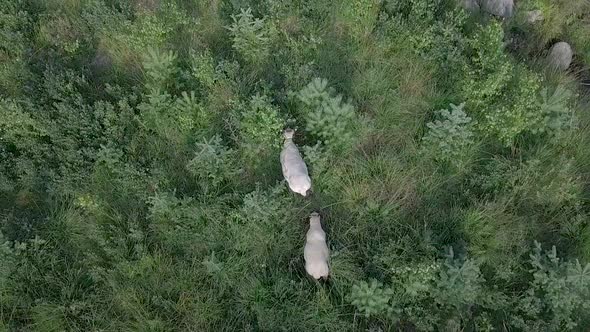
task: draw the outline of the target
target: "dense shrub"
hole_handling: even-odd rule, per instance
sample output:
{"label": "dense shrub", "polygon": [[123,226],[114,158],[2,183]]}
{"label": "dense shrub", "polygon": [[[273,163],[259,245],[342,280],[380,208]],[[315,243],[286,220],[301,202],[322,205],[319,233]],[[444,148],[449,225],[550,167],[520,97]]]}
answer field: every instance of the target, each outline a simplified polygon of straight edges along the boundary
{"label": "dense shrub", "polygon": [[451,110],[440,110],[435,113],[439,119],[426,124],[429,130],[423,139],[426,149],[434,149],[433,155],[437,159],[448,162],[459,163],[467,148],[469,148],[473,143],[472,121],[463,110],[465,104],[456,105],[451,104]]}
{"label": "dense shrub", "polygon": [[518,4],[522,10],[518,12],[521,20],[526,20],[528,11],[539,11],[543,19],[536,22],[527,24],[520,28],[529,33],[524,37],[528,42],[525,48],[533,52],[537,52],[548,46],[555,40],[562,39],[571,43],[579,56],[579,60],[584,61],[587,65],[590,58],[590,49],[588,45],[589,35],[583,31],[587,31],[588,26],[587,15],[590,5],[587,1],[582,0],[562,1],[534,0],[525,0]]}
{"label": "dense shrub", "polygon": [[273,157],[277,154],[282,141],[281,138],[281,132],[284,126],[284,122],[277,107],[271,104],[268,99],[259,95],[254,95],[247,104],[240,108],[242,109],[238,125],[239,129],[239,140],[238,144],[240,145],[243,163],[248,166],[251,172],[276,172],[276,161]]}
{"label": "dense shrub", "polygon": [[0,77],[1,81],[0,86],[0,91],[4,96],[13,97],[20,95],[26,81],[30,78],[31,74],[30,70],[27,65],[26,51],[29,46],[30,41],[27,37],[31,28],[29,13],[21,9],[23,1],[11,0],[5,2],[0,10],[0,46]]}
{"label": "dense shrub", "polygon": [[195,176],[201,187],[205,193],[219,189],[221,185],[228,182],[232,183],[235,178],[240,172],[239,166],[236,162],[233,155],[235,152],[223,145],[221,138],[219,136],[215,136],[210,139],[196,144],[197,147],[194,158],[190,160],[186,167],[189,173]]}
{"label": "dense shrub", "polygon": [[269,46],[271,36],[273,33],[273,26],[263,19],[255,18],[250,7],[246,9],[241,9],[240,13],[232,16],[233,23],[227,27],[233,38],[233,47],[245,60],[251,63],[256,64],[266,61],[270,51]]}
{"label": "dense shrub", "polygon": [[[578,324],[583,316],[579,316],[579,312],[587,310],[590,306],[588,290],[590,283],[590,265],[583,266],[579,261],[571,262],[560,262],[554,245],[551,251],[544,253],[539,243],[535,243],[534,253],[530,255],[530,262],[533,279],[531,286],[518,301],[516,307],[517,314],[513,319],[513,324],[518,328],[529,328],[555,330],[573,330],[579,328]],[[530,319],[540,312],[546,312],[546,316]]]}
{"label": "dense shrub", "polygon": [[352,144],[354,140],[353,123],[355,119],[355,111],[352,105],[342,100],[342,95],[338,95],[334,96],[328,88],[328,82],[323,79],[316,78],[309,83],[305,88],[298,92],[297,97],[305,108],[306,122],[306,129],[317,137],[321,143],[330,148],[336,149],[340,149],[348,147]]}

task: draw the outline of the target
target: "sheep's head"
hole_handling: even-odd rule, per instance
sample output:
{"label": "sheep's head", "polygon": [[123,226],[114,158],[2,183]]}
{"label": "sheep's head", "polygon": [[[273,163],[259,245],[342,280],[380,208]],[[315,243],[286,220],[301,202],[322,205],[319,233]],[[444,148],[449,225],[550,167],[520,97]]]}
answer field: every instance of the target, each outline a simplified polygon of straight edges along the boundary
{"label": "sheep's head", "polygon": [[300,176],[295,176],[289,179],[289,186],[292,191],[301,195],[306,198],[311,192],[311,180],[308,176],[304,176],[298,175]]}
{"label": "sheep's head", "polygon": [[307,190],[303,195],[305,197],[309,196],[310,194],[311,196],[312,190],[311,188]]}
{"label": "sheep's head", "polygon": [[320,214],[317,212],[312,212],[310,216],[310,223],[320,223]]}
{"label": "sheep's head", "polygon": [[292,139],[294,137],[295,131],[296,130],[288,128],[284,130],[283,134],[285,139]]}

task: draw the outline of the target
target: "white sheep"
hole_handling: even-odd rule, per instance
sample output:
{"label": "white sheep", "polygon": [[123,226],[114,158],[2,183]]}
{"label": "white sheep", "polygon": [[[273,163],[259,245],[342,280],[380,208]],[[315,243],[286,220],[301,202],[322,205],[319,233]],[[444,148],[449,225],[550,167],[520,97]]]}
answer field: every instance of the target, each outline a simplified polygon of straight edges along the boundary
{"label": "white sheep", "polygon": [[289,187],[291,190],[304,196],[307,196],[308,192],[311,188],[311,180],[309,176],[307,167],[299,152],[298,147],[293,143],[294,130],[290,129],[286,129],[284,132],[284,146],[280,156],[280,160],[284,177],[288,183]]}
{"label": "white sheep", "polygon": [[310,215],[310,227],[306,236],[306,243],[304,249],[305,268],[308,274],[312,276],[313,278],[318,279],[322,278],[327,279],[329,274],[329,268],[328,264],[329,254],[329,250],[326,241],[326,235],[321,226],[320,217],[318,213],[315,212]]}

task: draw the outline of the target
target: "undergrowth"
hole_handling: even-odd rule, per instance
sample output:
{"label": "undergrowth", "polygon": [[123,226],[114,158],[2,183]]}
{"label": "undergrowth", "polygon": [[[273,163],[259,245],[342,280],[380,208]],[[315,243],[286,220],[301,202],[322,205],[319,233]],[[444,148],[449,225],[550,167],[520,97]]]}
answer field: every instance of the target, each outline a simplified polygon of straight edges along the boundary
{"label": "undergrowth", "polygon": [[[147,0],[35,1],[5,0],[0,9],[0,331],[557,331],[590,329],[590,230],[587,200],[590,165],[587,91],[576,79],[586,77],[589,63],[588,4],[582,1],[519,0],[514,17],[504,20],[484,14],[470,14],[451,0],[324,1],[242,0],[229,1]],[[305,274],[303,255],[307,219],[312,211],[320,212],[331,252],[329,281],[317,283]],[[296,128],[295,140],[310,171],[314,193],[305,199],[292,193],[284,183],[279,162],[283,128]],[[576,54],[571,71],[558,73],[543,66],[547,49],[558,39],[570,42]],[[524,12],[539,9],[545,20],[527,23]]]}

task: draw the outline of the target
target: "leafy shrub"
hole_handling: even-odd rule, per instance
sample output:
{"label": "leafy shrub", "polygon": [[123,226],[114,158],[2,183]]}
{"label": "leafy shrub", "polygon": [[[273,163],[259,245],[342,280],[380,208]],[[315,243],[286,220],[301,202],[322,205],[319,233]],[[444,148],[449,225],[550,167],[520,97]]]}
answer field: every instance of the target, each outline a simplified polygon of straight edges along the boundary
{"label": "leafy shrub", "polygon": [[200,131],[201,133],[210,131],[210,126],[214,121],[216,115],[206,111],[202,103],[198,100],[194,91],[188,92],[183,91],[178,98],[174,101],[172,109],[177,119],[177,122],[180,128],[185,132],[196,130]]}
{"label": "leafy shrub", "polygon": [[153,15],[147,14],[140,15],[136,21],[132,23],[127,23],[126,27],[130,33],[126,37],[130,47],[136,50],[144,50],[151,47],[163,46],[166,41],[168,35],[173,31],[173,27],[166,22]]}
{"label": "leafy shrub", "polygon": [[541,87],[541,78],[522,65],[515,65],[508,55],[504,52],[503,35],[502,27],[497,23],[493,23],[481,28],[475,38],[471,40],[470,45],[473,56],[466,72],[467,76],[462,92],[468,106],[476,112],[480,130],[486,134],[497,137],[504,145],[510,146],[520,134],[531,133],[547,130],[540,108],[539,94]]}
{"label": "leafy shrub", "polygon": [[242,112],[240,125],[241,131],[241,137],[246,144],[254,144],[263,147],[277,147],[280,143],[281,139],[281,130],[283,127],[283,122],[280,117],[277,107],[271,104],[268,99],[259,95],[251,97],[247,109]]}
{"label": "leafy shrub", "polygon": [[217,79],[215,68],[215,64],[213,59],[209,51],[203,51],[205,52],[197,53],[193,52],[191,55],[191,72],[193,77],[206,89],[211,89],[215,83]]}
{"label": "leafy shrub", "polygon": [[510,100],[514,101],[512,105],[508,104],[496,104],[495,109],[488,108],[489,111],[484,115],[485,121],[482,120],[481,129],[486,132],[497,136],[504,145],[510,145],[521,134],[527,132],[535,132],[540,125],[541,119],[539,112],[537,100],[537,96],[540,86],[539,77],[524,69],[520,70],[516,69],[516,74],[515,79],[511,82],[513,91],[508,93]]}
{"label": "leafy shrub", "polygon": [[273,53],[274,61],[280,64],[279,72],[284,78],[284,83],[287,88],[294,90],[298,90],[302,88],[310,82],[314,76],[314,71],[317,67],[317,63],[313,60],[316,53],[318,53],[321,46],[324,42],[320,37],[315,34],[310,33],[309,35],[297,36],[285,35],[283,40],[279,41],[285,45]]}
{"label": "leafy shrub", "polygon": [[136,213],[143,210],[148,196],[147,187],[147,175],[143,169],[139,169],[125,160],[124,154],[120,149],[103,147],[97,154],[93,172],[91,175],[92,186],[91,187],[99,202],[116,210],[127,211],[124,213]]}
{"label": "leafy shrub", "polygon": [[353,123],[356,119],[354,107],[349,103],[342,101],[342,95],[333,96],[327,87],[328,83],[326,79],[315,78],[307,86],[297,93],[297,98],[305,106],[306,125],[306,129],[318,138],[326,146],[331,149],[341,149],[350,146],[354,140]]}
{"label": "leafy shrub", "polygon": [[373,30],[377,22],[380,9],[380,1],[372,0],[357,0],[339,4],[342,5],[338,8],[338,12],[342,17],[341,19],[343,23],[350,25],[351,34],[358,38],[362,38],[370,34]]}
{"label": "leafy shrub", "polygon": [[92,22],[91,26],[96,29],[99,40],[99,48],[111,58],[118,72],[133,74],[149,49],[165,49],[176,32],[194,22],[173,3],[167,3],[155,14],[148,11],[136,13],[132,19],[120,12],[100,2],[88,4],[83,14],[87,21]]}
{"label": "leafy shrub", "polygon": [[[181,87],[172,83],[180,71],[176,55],[172,52],[162,52],[150,49],[144,63],[146,80],[145,84],[146,92],[143,96],[143,100],[136,108],[142,112],[135,118],[141,121],[142,128],[154,131],[160,135],[157,139],[166,138],[168,142],[176,145],[178,150],[182,150],[194,136],[208,136],[211,132],[211,124],[215,122],[216,118],[215,112],[207,111],[204,104],[197,95],[196,91],[178,91]],[[162,150],[158,151],[158,144],[150,143],[147,148],[161,154]],[[172,95],[173,91],[179,95]],[[148,141],[153,139],[149,137]]]}
{"label": "leafy shrub", "polygon": [[12,270],[12,266],[14,265],[14,254],[9,242],[0,231],[0,262],[2,263],[0,266],[0,293],[5,293],[7,288],[6,283],[10,274]]}
{"label": "leafy shrub", "polygon": [[504,52],[503,39],[504,33],[500,24],[494,22],[486,27],[481,27],[476,34],[469,42],[469,46],[473,53],[470,66],[467,72],[467,78],[464,83],[463,88],[463,94],[467,96],[473,107],[477,109],[483,109],[492,105],[502,94],[511,78],[513,66],[508,57]]}
{"label": "leafy shrub", "polygon": [[[517,328],[532,328],[540,330],[573,330],[577,328],[579,321],[585,317],[583,313],[590,309],[590,263],[583,266],[579,261],[571,262],[562,262],[557,255],[555,245],[550,252],[543,253],[540,243],[536,242],[534,251],[530,256],[531,273],[533,277],[530,287],[516,303],[516,315],[512,317],[512,324]],[[544,315],[538,316],[543,311]]]}
{"label": "leafy shrub", "polygon": [[146,86],[150,91],[167,91],[170,84],[170,81],[178,70],[178,68],[175,63],[177,57],[175,53],[171,51],[166,52],[162,52],[156,49],[150,48],[147,53],[144,60],[143,65],[147,79]]}
{"label": "leafy shrub", "polygon": [[[91,105],[82,95],[89,86],[88,80],[82,75],[70,70],[65,70],[59,74],[47,69],[40,83],[41,91],[36,102],[50,104],[43,112],[36,112],[38,105],[29,100],[8,101],[5,106],[10,108],[5,115],[9,118],[5,125],[6,135],[12,135],[10,127],[21,128],[19,135],[23,135],[23,139],[17,139],[8,145],[16,144],[6,151],[17,151],[14,149],[29,145],[26,149],[19,152],[24,154],[21,162],[27,161],[19,167],[23,173],[28,173],[26,182],[30,185],[32,180],[45,182],[42,186],[49,190],[70,190],[82,181],[86,180],[90,168],[96,159],[96,153],[105,142],[103,126],[108,117],[114,115],[99,105]],[[7,136],[9,143],[14,138]],[[36,167],[40,167],[38,171],[33,171]],[[52,125],[40,125],[43,123]]]}
{"label": "leafy shrub", "polygon": [[[232,212],[232,216],[227,229],[229,237],[227,246],[221,249],[225,251],[231,248],[226,263],[226,272],[230,278],[231,283],[239,286],[245,294],[258,292],[257,287],[252,289],[247,280],[257,280],[261,274],[269,273],[273,275],[282,275],[294,258],[291,253],[301,248],[301,242],[290,235],[300,229],[300,225],[296,220],[303,220],[304,217],[289,198],[286,187],[279,184],[264,190],[259,186],[254,190],[244,196],[237,209]],[[267,269],[271,266],[282,266],[272,272]]]}
{"label": "leafy shrub", "polygon": [[216,190],[219,190],[222,184],[228,183],[238,175],[240,174],[241,170],[235,162],[234,156],[235,152],[223,145],[221,137],[217,136],[213,136],[212,138],[203,140],[202,143],[197,143],[194,157],[190,160],[186,166],[188,172],[196,178],[202,190],[207,194],[214,194]]}
{"label": "leafy shrub", "polygon": [[17,101],[1,99],[0,102],[0,156],[2,161],[0,164],[0,172],[3,176],[2,190],[7,191],[14,187],[14,180],[25,182],[29,182],[37,172],[37,166],[47,157],[49,152],[41,143],[43,139],[49,135],[48,130],[38,121],[31,117]]}
{"label": "leafy shrub", "polygon": [[23,86],[26,81],[32,75],[27,66],[26,52],[29,42],[26,37],[30,28],[30,19],[29,15],[26,11],[22,10],[23,2],[19,0],[9,0],[4,2],[0,12],[0,45],[4,45],[0,49],[0,92],[4,96],[8,96],[15,97],[21,95]]}
{"label": "leafy shrub", "polygon": [[203,253],[205,245],[205,241],[195,241],[200,237],[199,233],[203,228],[203,217],[198,205],[192,198],[184,198],[180,199],[176,197],[171,193],[164,193],[158,193],[148,198],[150,227],[153,233],[153,240],[162,250],[170,253],[178,257],[192,257]]}
{"label": "leafy shrub", "polygon": [[388,17],[386,21],[382,20],[384,29],[391,38],[399,39],[400,43],[408,39],[411,46],[411,51],[417,54],[424,59],[437,62],[437,77],[444,82],[447,87],[454,86],[461,79],[465,60],[463,53],[468,45],[464,30],[468,18],[468,14],[458,8],[449,9],[445,1],[437,0],[433,1],[417,0],[385,0],[384,11]]}
{"label": "leafy shrub", "polygon": [[360,311],[364,313],[366,317],[387,313],[391,308],[389,302],[393,294],[391,289],[384,288],[382,283],[372,279],[370,283],[363,281],[356,285],[353,285],[349,297],[350,302]]}
{"label": "leafy shrub", "polygon": [[541,132],[548,132],[554,134],[561,132],[574,126],[574,117],[571,109],[568,105],[573,97],[573,93],[568,89],[561,85],[558,85],[552,93],[548,87],[541,90],[540,97],[540,112],[543,119],[543,123],[538,131]]}
{"label": "leafy shrub", "polygon": [[351,293],[358,309],[370,314],[384,315],[394,322],[409,321],[421,330],[433,330],[437,327],[444,326],[454,326],[458,328],[474,323],[483,327],[489,325],[485,312],[473,313],[470,308],[478,308],[483,310],[501,308],[506,304],[506,298],[492,290],[485,288],[485,281],[476,262],[471,260],[457,259],[451,249],[447,258],[436,262],[397,267],[392,270],[393,276],[391,286],[385,288],[379,283],[363,283],[359,286],[354,286]]}
{"label": "leafy shrub", "polygon": [[250,100],[247,106],[244,106],[242,111],[239,125],[240,135],[239,142],[243,156],[242,156],[244,163],[255,168],[261,166],[265,165],[264,161],[272,160],[272,165],[277,165],[271,156],[276,155],[280,146],[282,136],[280,131],[284,128],[284,123],[280,115],[276,106],[272,105],[268,99],[259,95],[255,95]]}
{"label": "leafy shrub", "polygon": [[319,142],[312,146],[303,146],[302,149],[307,165],[310,170],[311,174],[315,174],[314,187],[319,188],[330,185],[329,182],[336,180],[334,176],[326,176],[329,171],[330,159],[325,148]]}

